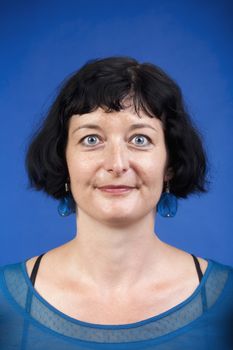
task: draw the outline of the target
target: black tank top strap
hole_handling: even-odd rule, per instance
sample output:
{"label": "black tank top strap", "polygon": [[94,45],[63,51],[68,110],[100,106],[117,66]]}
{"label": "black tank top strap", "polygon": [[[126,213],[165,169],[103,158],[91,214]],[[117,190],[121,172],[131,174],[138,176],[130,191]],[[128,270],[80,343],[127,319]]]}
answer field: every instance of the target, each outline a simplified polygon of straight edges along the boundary
{"label": "black tank top strap", "polygon": [[191,254],[194,260],[197,272],[199,279],[200,283],[202,279],[203,278],[203,274],[200,267],[200,264],[196,256],[192,254]]}
{"label": "black tank top strap", "polygon": [[37,258],[32,271],[30,278],[32,285],[34,286],[36,278],[36,277],[40,263],[41,259],[45,253],[42,254]]}

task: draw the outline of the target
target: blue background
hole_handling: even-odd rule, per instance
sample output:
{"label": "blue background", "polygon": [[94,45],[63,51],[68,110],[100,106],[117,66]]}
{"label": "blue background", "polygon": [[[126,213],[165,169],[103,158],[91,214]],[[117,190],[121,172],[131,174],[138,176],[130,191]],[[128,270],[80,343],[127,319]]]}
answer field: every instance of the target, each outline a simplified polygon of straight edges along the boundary
{"label": "blue background", "polygon": [[233,50],[233,7],[231,1],[170,1],[128,0],[51,1],[1,1],[0,28],[1,54],[1,126],[0,130],[1,154],[1,207],[0,264],[16,262],[39,254],[60,245],[73,238],[76,232],[75,217],[61,218],[57,212],[57,202],[42,193],[27,189],[27,179],[24,166],[25,150],[29,139],[51,102],[61,81],[91,58],[99,58],[112,55],[126,55],[133,56],[141,62],[152,62],[159,65],[173,77],[181,87],[189,110],[203,136],[211,166],[211,185],[209,194],[198,196],[192,196],[187,200],[180,200],[176,218],[168,219],[157,216],[155,229],[161,239],[175,246],[205,258],[211,258],[233,266],[232,184],[233,172],[232,156],[233,108],[232,56]]}

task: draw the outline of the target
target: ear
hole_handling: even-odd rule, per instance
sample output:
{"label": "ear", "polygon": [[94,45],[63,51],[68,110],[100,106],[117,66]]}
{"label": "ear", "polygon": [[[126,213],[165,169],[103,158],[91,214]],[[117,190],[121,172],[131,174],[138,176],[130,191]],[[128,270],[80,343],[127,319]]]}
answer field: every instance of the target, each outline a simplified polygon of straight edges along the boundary
{"label": "ear", "polygon": [[165,183],[167,181],[169,181],[173,178],[174,174],[173,170],[171,167],[167,169],[165,173],[164,179]]}

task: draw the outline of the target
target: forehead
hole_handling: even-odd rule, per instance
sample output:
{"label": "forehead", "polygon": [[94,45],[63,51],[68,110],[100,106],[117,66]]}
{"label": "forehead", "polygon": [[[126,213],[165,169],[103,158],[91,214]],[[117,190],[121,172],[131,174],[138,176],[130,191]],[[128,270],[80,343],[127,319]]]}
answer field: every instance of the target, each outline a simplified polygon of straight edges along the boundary
{"label": "forehead", "polygon": [[85,114],[79,115],[73,115],[69,121],[69,125],[70,129],[76,128],[80,126],[83,126],[90,123],[94,123],[100,126],[105,129],[113,127],[115,128],[119,127],[124,129],[129,127],[133,124],[145,124],[153,127],[158,130],[162,130],[162,122],[156,117],[152,118],[145,114],[145,112],[141,111],[137,114],[133,108],[129,107],[125,109],[118,112],[114,111],[109,113],[107,113],[100,107],[93,112]]}

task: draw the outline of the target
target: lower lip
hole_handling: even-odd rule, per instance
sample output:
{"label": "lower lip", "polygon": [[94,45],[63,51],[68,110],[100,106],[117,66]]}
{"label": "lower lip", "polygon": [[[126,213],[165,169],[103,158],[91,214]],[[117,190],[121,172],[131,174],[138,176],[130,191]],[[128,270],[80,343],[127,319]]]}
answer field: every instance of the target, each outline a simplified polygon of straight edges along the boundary
{"label": "lower lip", "polygon": [[107,188],[103,189],[105,188],[99,188],[100,191],[101,189],[101,191],[113,194],[121,194],[129,192],[133,190],[135,188],[115,188],[115,189],[113,188],[109,189],[111,188],[105,189]]}

